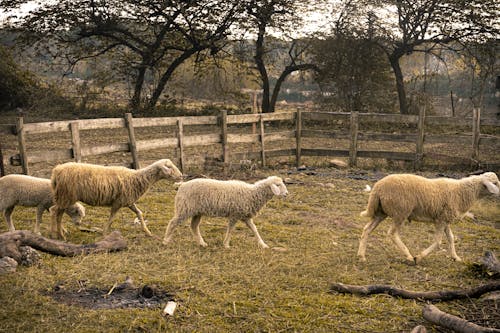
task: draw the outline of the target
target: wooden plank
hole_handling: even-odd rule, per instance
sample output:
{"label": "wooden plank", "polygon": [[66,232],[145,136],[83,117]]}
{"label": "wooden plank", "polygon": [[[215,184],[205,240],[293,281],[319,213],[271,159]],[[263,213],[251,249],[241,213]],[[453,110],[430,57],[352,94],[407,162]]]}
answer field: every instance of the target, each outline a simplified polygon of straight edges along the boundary
{"label": "wooden plank", "polygon": [[146,127],[169,126],[176,126],[181,118],[184,126],[189,125],[217,125],[218,121],[218,116],[186,116],[184,117],[162,117],[140,118],[134,118],[134,127],[137,128]]}
{"label": "wooden plank", "polygon": [[[26,129],[27,133],[34,134],[48,133],[70,131],[70,123],[75,120],[71,120],[69,121],[59,121],[49,122],[35,123],[25,124]],[[116,128],[122,128],[125,126],[124,119],[120,118],[104,118],[100,119],[93,119],[77,120],[79,123],[79,129],[82,130],[111,129]]]}
{"label": "wooden plank", "polygon": [[214,133],[210,134],[200,134],[188,136],[183,136],[183,144],[182,142],[183,147],[201,146],[205,146],[215,144],[220,144],[221,142],[221,138],[219,133]]}
{"label": "wooden plank", "polygon": [[[496,137],[481,135],[481,136],[479,139],[479,145],[482,146],[486,145],[491,146],[500,145],[500,137]],[[496,149],[495,147],[496,151],[500,150],[497,146]]]}
{"label": "wooden plank", "polygon": [[123,128],[126,126],[124,118],[103,118],[99,119],[90,119],[78,120],[80,130],[87,130],[108,129],[114,129]]}
{"label": "wooden plank", "polygon": [[364,133],[358,132],[358,141],[378,141],[401,142],[405,142],[414,143],[417,138],[417,134],[403,134],[381,133]]}
{"label": "wooden plank", "polygon": [[255,123],[260,122],[261,117],[264,119],[262,120],[267,122],[272,121],[290,121],[294,120],[295,116],[294,110],[289,112],[268,113],[254,114],[230,115],[227,116],[227,120],[228,124],[236,124]]}
{"label": "wooden plank", "polygon": [[356,155],[360,158],[381,158],[393,160],[401,160],[414,161],[416,155],[412,152],[404,152],[382,151],[369,151],[359,150]]}
{"label": "wooden plank", "polygon": [[466,135],[468,136],[462,135],[452,134],[434,135],[436,134],[429,135],[431,134],[426,134],[425,137],[425,144],[437,144],[441,143],[456,144],[466,144],[466,145],[470,144],[471,140],[471,135]]}
{"label": "wooden plank", "polygon": [[73,159],[73,153],[72,149],[52,149],[54,150],[38,151],[29,154],[28,161],[30,163],[50,162],[59,161],[68,161]]}
{"label": "wooden plank", "polygon": [[70,127],[72,142],[72,153],[74,161],[79,163],[82,161],[81,157],[81,145],[79,129],[79,123],[76,121],[70,123]]}
{"label": "wooden plank", "polygon": [[16,122],[16,129],[18,145],[18,149],[20,156],[20,158],[22,169],[23,174],[28,175],[29,175],[28,158],[26,149],[25,134],[24,121],[23,117],[17,117]]}
{"label": "wooden plank", "polygon": [[295,138],[295,132],[294,130],[292,131],[291,131],[270,132],[266,133],[265,140],[266,143],[269,142],[279,141],[288,140],[292,138]]}
{"label": "wooden plank", "polygon": [[260,142],[260,138],[259,134],[228,134],[228,142],[232,144],[239,143],[256,143]]}
{"label": "wooden plank", "polygon": [[129,147],[128,143],[115,143],[113,144],[109,144],[98,146],[94,146],[82,147],[81,149],[81,153],[82,157],[99,155],[117,152],[129,152]]}
{"label": "wooden plank", "polygon": [[303,112],[302,116],[303,120],[322,121],[330,121],[335,120],[348,121],[350,116],[350,113],[340,112],[319,112],[312,111],[308,112]]}
{"label": "wooden plank", "polygon": [[[296,149],[277,149],[273,150],[266,150],[266,158],[275,157],[290,156],[296,154]],[[239,152],[235,153],[231,154],[233,160],[250,159],[257,160],[261,158],[261,152]]]}
{"label": "wooden plank", "polygon": [[161,139],[141,140],[137,141],[137,147],[138,151],[143,151],[172,147],[178,147],[178,139],[176,138],[159,138]]}
{"label": "wooden plank", "polygon": [[3,177],[5,174],[4,160],[2,147],[2,143],[0,141],[0,177]]}
{"label": "wooden plank", "polygon": [[265,167],[266,165],[265,154],[265,134],[264,121],[262,115],[261,113],[259,121],[260,129],[260,133],[261,153],[261,159],[262,167]]}
{"label": "wooden plank", "polygon": [[341,139],[349,139],[350,135],[348,131],[336,132],[320,130],[302,129],[302,137],[305,138],[320,138]]}
{"label": "wooden plank", "polygon": [[220,118],[221,138],[222,160],[225,165],[229,162],[229,152],[228,139],[227,118],[227,112],[228,111],[224,110],[221,113]]}
{"label": "wooden plank", "polygon": [[481,126],[491,126],[500,127],[500,119],[498,118],[487,118],[481,117],[481,118],[480,122]]}
{"label": "wooden plank", "polygon": [[296,114],[295,124],[296,146],[296,165],[298,168],[301,164],[301,149],[302,143],[301,145],[302,131],[302,111],[299,109]]}
{"label": "wooden plank", "polygon": [[125,125],[127,129],[129,141],[129,150],[131,154],[132,158],[132,162],[133,168],[137,170],[140,169],[140,164],[137,150],[137,146],[133,124],[133,120],[132,115],[131,113],[126,113],[125,116],[124,121],[125,119]]}
{"label": "wooden plank", "polygon": [[309,148],[302,148],[302,155],[305,156],[326,156],[345,157],[349,157],[349,150],[324,149],[320,149],[316,148],[313,149]]}
{"label": "wooden plank", "polygon": [[349,165],[352,166],[356,166],[357,154],[358,138],[359,120],[359,116],[358,112],[353,112],[351,113],[350,124],[350,135],[349,158]]}

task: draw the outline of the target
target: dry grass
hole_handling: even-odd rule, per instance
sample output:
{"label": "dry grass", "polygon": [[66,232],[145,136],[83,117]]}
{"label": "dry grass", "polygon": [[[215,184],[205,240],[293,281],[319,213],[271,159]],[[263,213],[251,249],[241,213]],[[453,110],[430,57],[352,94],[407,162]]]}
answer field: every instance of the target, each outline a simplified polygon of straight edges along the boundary
{"label": "dry grass", "polygon": [[[322,169],[315,175],[268,170],[258,172],[253,179],[276,173],[296,183],[288,186],[290,194],[286,200],[273,199],[256,219],[256,224],[264,240],[272,247],[285,247],[287,251],[260,250],[251,232],[241,223],[233,235],[231,249],[223,249],[222,242],[227,221],[220,219],[204,219],[200,228],[209,247],[201,249],[193,240],[187,223],[177,229],[173,243],[167,246],[145,236],[138,226],[132,225],[133,213],[123,208],[117,216],[112,228],[122,232],[130,244],[124,252],[68,258],[44,255],[40,267],[19,267],[16,273],[0,276],[0,331],[9,332],[254,332],[394,332],[410,331],[417,324],[426,324],[421,315],[422,302],[395,298],[383,295],[364,297],[329,293],[329,283],[334,282],[357,284],[388,284],[412,290],[430,290],[466,288],[488,282],[488,277],[471,270],[470,263],[477,261],[487,249],[500,253],[500,208],[497,201],[485,200],[478,203],[471,209],[478,221],[463,220],[452,227],[457,237],[457,251],[466,263],[454,263],[443,249],[433,254],[418,266],[408,265],[386,236],[389,223],[385,222],[374,232],[368,244],[367,263],[357,263],[356,252],[361,229],[367,221],[358,215],[366,205],[367,194],[361,190],[381,174],[367,174],[368,180],[354,180],[347,177],[355,170],[341,171]],[[62,282],[67,289],[76,290],[83,285],[105,288],[123,280],[130,275],[137,284],[155,284],[176,295],[179,306],[173,317],[161,317],[161,308],[143,309],[91,310],[60,304],[44,294]],[[170,182],[160,182],[138,203],[149,221],[149,227],[154,234],[162,237],[169,219],[173,214],[173,199],[176,192]],[[441,303],[439,307],[456,315],[469,316],[474,312],[477,322],[500,323],[496,304],[475,300]],[[404,229],[403,236],[411,251],[416,252],[429,244],[432,236],[432,227],[415,221]],[[17,229],[33,229],[34,209],[17,208],[14,217]],[[86,221],[101,228],[108,217],[108,208],[88,207]],[[76,243],[91,243],[100,235],[80,232],[69,224],[69,241]],[[49,216],[45,214],[41,232],[47,236]],[[6,224],[1,223],[0,232],[7,231]]]}

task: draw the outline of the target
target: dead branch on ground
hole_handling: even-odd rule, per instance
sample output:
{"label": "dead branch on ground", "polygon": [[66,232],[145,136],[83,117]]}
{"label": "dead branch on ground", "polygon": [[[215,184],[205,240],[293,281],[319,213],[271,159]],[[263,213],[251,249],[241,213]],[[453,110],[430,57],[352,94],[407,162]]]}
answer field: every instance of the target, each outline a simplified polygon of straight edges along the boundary
{"label": "dead branch on ground", "polygon": [[451,329],[456,332],[467,333],[500,333],[500,329],[483,327],[465,320],[453,315],[444,312],[440,310],[434,305],[426,305],[423,309],[423,317],[430,322],[437,325],[447,328]]}

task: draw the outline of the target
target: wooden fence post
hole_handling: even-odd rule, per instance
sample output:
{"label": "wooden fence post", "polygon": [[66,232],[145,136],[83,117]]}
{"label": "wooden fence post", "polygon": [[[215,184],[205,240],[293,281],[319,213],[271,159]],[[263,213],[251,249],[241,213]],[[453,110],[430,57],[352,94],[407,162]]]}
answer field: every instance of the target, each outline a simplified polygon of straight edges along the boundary
{"label": "wooden fence post", "polygon": [[18,146],[23,174],[29,175],[28,161],[26,149],[25,137],[24,128],[24,122],[23,117],[18,117],[16,120],[16,133],[18,141]]}
{"label": "wooden fence post", "polygon": [[425,132],[425,120],[426,106],[424,105],[419,108],[419,116],[417,126],[416,151],[414,167],[417,171],[418,170],[422,167],[423,161],[423,152]]}
{"label": "wooden fence post", "polygon": [[3,177],[5,175],[5,171],[3,159],[2,144],[0,141],[0,177]]}
{"label": "wooden fence post", "polygon": [[264,122],[262,114],[261,114],[259,118],[260,128],[260,135],[261,153],[261,157],[262,167],[264,167],[266,166],[265,153],[265,144],[264,139],[265,141],[264,126]]}
{"label": "wooden fence post", "polygon": [[133,123],[132,114],[130,113],[126,113],[125,116],[125,123],[128,131],[129,141],[129,149],[132,156],[132,165],[134,169],[140,169],[140,164],[138,156],[137,147],[134,128],[133,127]]}
{"label": "wooden fence post", "polygon": [[72,147],[73,157],[75,161],[76,162],[80,163],[81,161],[81,147],[79,129],[79,123],[76,121],[74,121],[70,123],[70,128],[72,140]]}
{"label": "wooden fence post", "polygon": [[220,116],[221,136],[222,160],[225,166],[229,161],[229,157],[228,152],[229,146],[228,148],[227,135],[228,135],[227,130],[227,111],[225,110],[223,111],[222,111]]}
{"label": "wooden fence post", "polygon": [[479,151],[480,129],[480,108],[473,108],[473,120],[472,129],[473,135],[472,150],[472,154],[471,158],[473,163],[477,165],[479,160]]}
{"label": "wooden fence post", "polygon": [[353,111],[352,113],[351,111],[350,122],[350,136],[349,161],[349,165],[352,166],[356,166],[357,162],[357,151],[358,141],[359,119],[359,114],[357,111]]}
{"label": "wooden fence post", "polygon": [[179,159],[179,165],[181,172],[184,172],[184,157],[183,138],[183,123],[182,119],[178,119],[177,121],[178,131],[178,139]]}
{"label": "wooden fence post", "polygon": [[302,129],[302,113],[300,109],[299,108],[296,112],[296,120],[295,118],[296,124],[296,166],[300,168],[301,162],[301,139],[302,133],[301,135]]}

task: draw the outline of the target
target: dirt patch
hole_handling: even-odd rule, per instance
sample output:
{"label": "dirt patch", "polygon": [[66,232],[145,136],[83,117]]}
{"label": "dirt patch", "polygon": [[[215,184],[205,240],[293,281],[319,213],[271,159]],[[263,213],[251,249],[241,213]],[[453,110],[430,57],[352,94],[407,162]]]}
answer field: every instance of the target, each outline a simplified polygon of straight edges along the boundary
{"label": "dirt patch", "polygon": [[141,287],[135,287],[129,281],[119,285],[114,285],[108,288],[86,287],[84,282],[79,281],[80,288],[77,290],[67,290],[64,284],[59,284],[54,287],[52,291],[45,293],[56,301],[67,305],[76,306],[92,309],[106,309],[129,308],[151,308],[160,307],[169,301],[174,300],[174,295],[153,285],[145,285]]}

